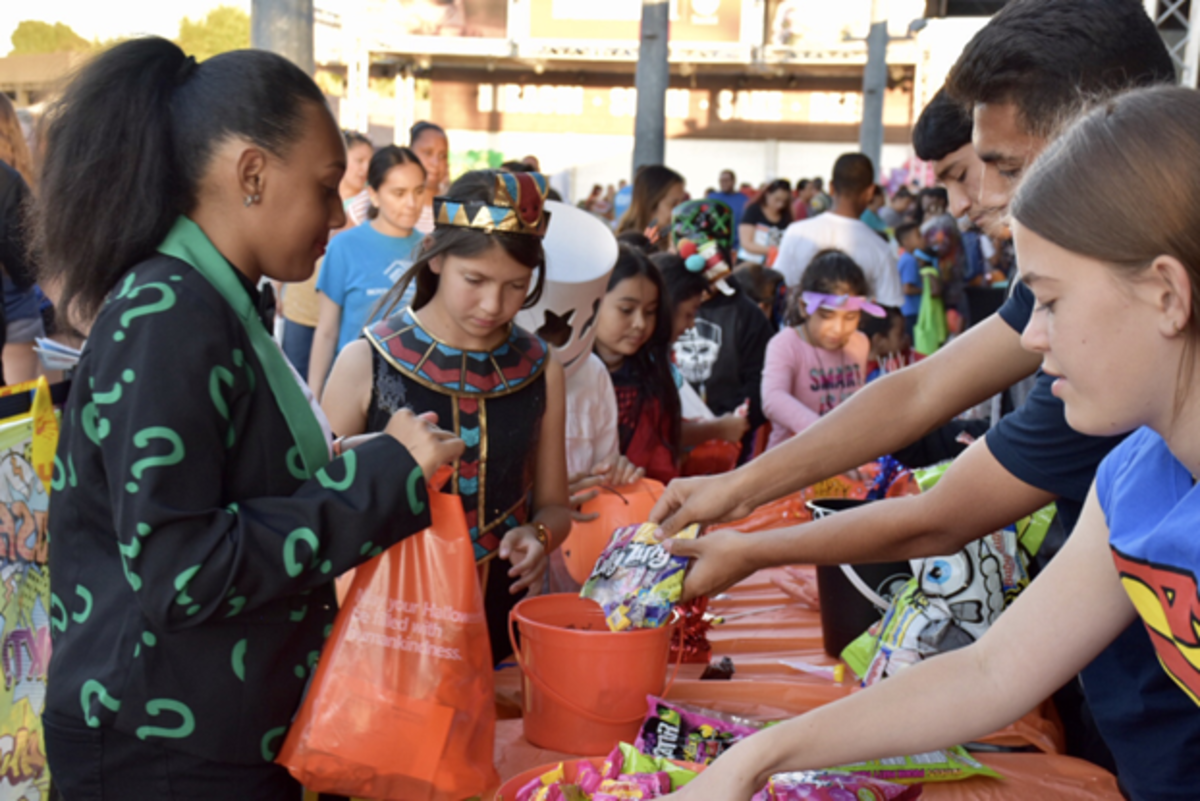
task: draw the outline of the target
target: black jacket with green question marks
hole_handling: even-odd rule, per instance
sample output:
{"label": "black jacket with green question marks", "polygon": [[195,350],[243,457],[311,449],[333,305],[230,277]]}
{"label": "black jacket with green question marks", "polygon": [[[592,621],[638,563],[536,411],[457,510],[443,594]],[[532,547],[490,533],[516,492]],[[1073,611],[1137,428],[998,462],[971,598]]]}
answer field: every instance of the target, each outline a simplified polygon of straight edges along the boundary
{"label": "black jacket with green question marks", "polygon": [[135,267],[132,280],[104,306],[90,334],[63,417],[50,509],[51,626],[53,641],[46,705],[48,714],[92,727],[107,727],[211,760],[247,764],[273,760],[336,614],[332,578],[429,524],[424,480],[409,452],[390,437],[381,437],[333,461],[309,479],[297,464],[294,441],[254,351],[247,330],[215,286],[187,263],[161,254]]}

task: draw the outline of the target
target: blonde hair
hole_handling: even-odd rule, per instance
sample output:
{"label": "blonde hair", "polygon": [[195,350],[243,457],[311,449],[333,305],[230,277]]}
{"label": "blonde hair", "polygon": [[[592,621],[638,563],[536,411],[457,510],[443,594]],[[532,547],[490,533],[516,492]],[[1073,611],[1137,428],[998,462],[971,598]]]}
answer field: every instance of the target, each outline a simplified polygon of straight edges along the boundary
{"label": "blonde hair", "polygon": [[6,95],[0,92],[0,159],[18,172],[32,189],[35,183],[31,155],[23,130],[12,103]]}

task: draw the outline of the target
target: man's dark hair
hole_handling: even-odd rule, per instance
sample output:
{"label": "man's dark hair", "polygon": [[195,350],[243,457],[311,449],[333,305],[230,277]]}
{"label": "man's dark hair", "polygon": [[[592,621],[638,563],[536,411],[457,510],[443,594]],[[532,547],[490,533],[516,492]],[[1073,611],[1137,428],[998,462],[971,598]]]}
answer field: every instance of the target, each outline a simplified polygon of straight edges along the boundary
{"label": "man's dark hair", "polygon": [[953,98],[968,107],[981,103],[1010,102],[1016,104],[1027,131],[1040,136],[1051,136],[1065,112],[1085,98],[1108,95],[1129,87],[1176,82],[1175,67],[1163,41],[1140,0],[1012,0],[969,42],[948,77],[946,89]]}
{"label": "man's dark hair", "polygon": [[836,193],[854,195],[861,193],[874,185],[875,181],[875,171],[871,159],[866,155],[859,153],[847,153],[838,158],[834,166],[831,184]]}
{"label": "man's dark hair", "polygon": [[922,112],[913,130],[912,141],[917,157],[924,161],[936,161],[946,157],[963,147],[971,144],[973,123],[971,114],[964,106],[951,98],[943,87]]}

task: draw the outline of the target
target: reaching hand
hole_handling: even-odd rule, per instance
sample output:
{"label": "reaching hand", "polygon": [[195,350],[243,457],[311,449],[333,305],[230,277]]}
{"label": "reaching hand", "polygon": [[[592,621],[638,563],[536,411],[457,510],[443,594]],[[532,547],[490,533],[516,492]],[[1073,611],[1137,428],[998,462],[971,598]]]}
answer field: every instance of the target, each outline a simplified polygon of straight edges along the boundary
{"label": "reaching hand", "polygon": [[718,418],[718,430],[720,439],[739,444],[749,429],[749,422],[746,417],[735,413],[729,413]]}
{"label": "reaching hand", "polygon": [[736,473],[674,480],[669,484],[651,512],[649,521],[659,525],[661,529],[660,540],[673,536],[687,525],[693,523],[707,524],[735,520],[749,515],[755,508],[746,498],[734,477]]}
{"label": "reaching hand", "polygon": [[415,416],[411,410],[401,409],[392,415],[383,433],[391,436],[406,448],[421,468],[427,480],[431,479],[438,468],[451,463],[461,455],[466,447],[463,441],[452,434],[437,427],[437,415],[433,411]]}
{"label": "reaching hand", "polygon": [[497,554],[498,558],[510,562],[513,566],[508,572],[508,577],[518,579],[510,586],[510,593],[515,595],[526,589],[530,590],[530,595],[535,595],[541,590],[548,563],[548,556],[533,527],[527,525],[510,529],[502,540]]}
{"label": "reaching hand", "polygon": [[671,555],[689,558],[693,560],[685,576],[682,601],[687,602],[699,596],[714,596],[750,575],[755,569],[745,558],[745,539],[751,535],[727,529],[713,532],[697,539],[671,539],[663,542],[663,546]]}

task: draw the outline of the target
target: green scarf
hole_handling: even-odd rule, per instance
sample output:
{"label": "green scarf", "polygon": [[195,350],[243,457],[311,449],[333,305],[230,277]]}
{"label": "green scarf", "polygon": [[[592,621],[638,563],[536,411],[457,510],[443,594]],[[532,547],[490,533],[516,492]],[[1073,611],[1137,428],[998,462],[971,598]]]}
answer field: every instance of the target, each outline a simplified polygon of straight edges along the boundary
{"label": "green scarf", "polygon": [[306,472],[310,477],[329,462],[329,452],[325,436],[308,400],[281,352],[266,329],[245,288],[234,272],[235,268],[222,256],[198,225],[185,216],[180,216],[158,249],[159,253],[185,261],[204,277],[226,301],[244,326],[278,407],[286,422],[294,440]]}

